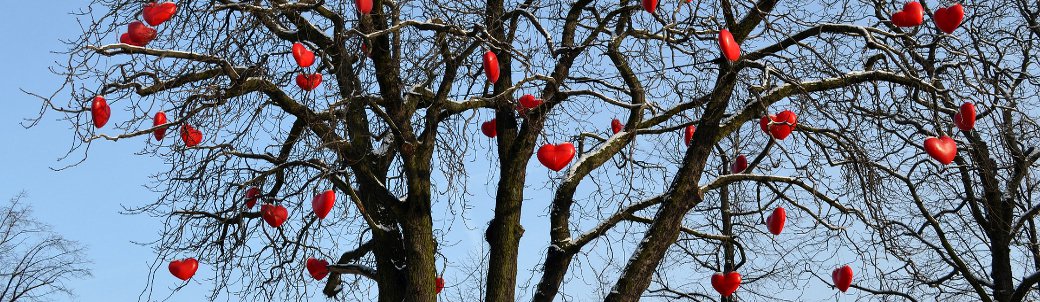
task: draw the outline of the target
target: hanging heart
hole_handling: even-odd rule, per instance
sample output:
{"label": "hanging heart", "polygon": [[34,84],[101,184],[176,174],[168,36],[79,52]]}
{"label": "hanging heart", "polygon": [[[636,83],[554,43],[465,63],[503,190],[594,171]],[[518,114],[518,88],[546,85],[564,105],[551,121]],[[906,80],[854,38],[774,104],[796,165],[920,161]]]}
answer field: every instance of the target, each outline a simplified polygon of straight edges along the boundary
{"label": "hanging heart", "polygon": [[169,270],[172,275],[184,281],[189,280],[196,272],[198,268],[198,261],[193,258],[188,258],[181,260],[175,260],[170,263],[168,267]]}
{"label": "hanging heart", "polygon": [[162,3],[151,2],[145,5],[142,11],[143,19],[149,24],[153,26],[157,26],[169,20],[177,12],[177,6],[175,3],[167,1]]}
{"label": "hanging heart", "polygon": [[312,202],[312,207],[314,212],[319,219],[324,219],[329,214],[333,207],[335,203],[335,192],[332,190],[328,190],[324,192],[315,196]]}
{"label": "hanging heart", "polygon": [[642,0],[641,4],[644,9],[648,12],[652,14],[656,12],[655,11],[658,5],[658,0]]}
{"label": "hanging heart", "polygon": [[846,265],[832,271],[832,280],[835,286],[842,292],[846,292],[850,287],[852,282],[853,276],[853,271],[850,266]]}
{"label": "hanging heart", "polygon": [[621,123],[621,121],[615,118],[611,122],[611,129],[614,134],[616,134],[623,130],[624,126],[625,125]]}
{"label": "hanging heart", "polygon": [[436,292],[437,294],[441,293],[445,286],[445,281],[443,277],[439,277],[435,279],[436,287]]}
{"label": "hanging heart", "polygon": [[760,128],[772,137],[779,140],[783,140],[791,134],[797,125],[797,115],[788,109],[775,115],[770,115],[760,119]]}
{"label": "hanging heart", "polygon": [[893,14],[891,18],[893,25],[900,27],[911,27],[921,25],[923,22],[924,11],[922,5],[918,2],[914,1],[905,4],[902,10]]}
{"label": "hanging heart", "polygon": [[373,8],[373,1],[371,0],[356,0],[356,6],[358,10],[361,14],[366,15],[370,14]]}
{"label": "hanging heart", "polygon": [[[166,124],[168,121],[166,116],[164,112],[160,111],[154,115],[153,122],[153,128]],[[153,135],[157,141],[161,141],[164,137],[166,133],[168,126],[157,128],[153,131]]]}
{"label": "hanging heart", "polygon": [[300,73],[296,78],[296,83],[302,90],[307,91],[311,91],[317,88],[321,84],[322,80],[322,74],[318,73],[310,74],[304,74]]}
{"label": "hanging heart", "polygon": [[196,146],[203,140],[203,136],[201,132],[190,125],[186,124],[182,126],[180,134],[183,142],[189,148]]}
{"label": "hanging heart", "polygon": [[741,51],[740,50],[740,46],[735,40],[731,32],[726,29],[722,29],[719,33],[718,40],[719,45],[721,50],[723,54],[729,61],[734,62],[739,60]]}
{"label": "hanging heart", "polygon": [[766,224],[769,231],[770,232],[775,235],[780,235],[784,227],[786,220],[786,210],[782,207],[777,207],[766,219]]}
{"label": "hanging heart", "polygon": [[311,277],[317,280],[322,280],[330,273],[328,268],[329,264],[326,260],[320,260],[313,258],[308,258],[306,261],[306,268]]}
{"label": "hanging heart", "polygon": [[367,44],[368,43],[362,42],[360,48],[361,51],[365,56],[370,58],[371,56],[371,52],[368,47]]}
{"label": "hanging heart", "polygon": [[135,20],[128,25],[128,38],[130,41],[134,41],[138,43],[143,47],[152,41],[157,37],[157,31],[153,28],[146,25],[143,22]]}
{"label": "hanging heart", "polygon": [[250,187],[245,193],[246,205],[247,209],[252,209],[255,205],[259,199],[262,194],[261,190],[256,187]]}
{"label": "hanging heart", "polygon": [[696,126],[694,125],[688,125],[684,130],[684,141],[687,146],[689,146],[691,142],[696,130]]}
{"label": "hanging heart", "polygon": [[721,273],[716,273],[711,276],[711,286],[723,297],[730,297],[738,288],[742,281],[742,278],[740,274],[736,272],[730,272],[725,274]]}
{"label": "hanging heart", "polygon": [[111,114],[111,109],[104,98],[100,96],[95,96],[92,101],[91,106],[91,112],[93,123],[96,128],[101,128],[106,125],[110,118]]}
{"label": "hanging heart", "polygon": [[483,66],[487,78],[490,83],[496,83],[499,78],[500,73],[500,69],[497,57],[495,53],[489,50],[482,56],[483,62]]}
{"label": "hanging heart", "polygon": [[934,12],[934,20],[937,27],[942,31],[948,34],[952,34],[962,23],[964,16],[964,10],[962,5],[958,3],[952,6],[945,8],[940,8]]}
{"label": "hanging heart", "polygon": [[482,133],[486,136],[490,138],[493,138],[497,136],[497,124],[496,119],[492,119],[492,120],[482,123],[481,128]]}
{"label": "hanging heart", "polygon": [[573,144],[568,142],[556,145],[550,144],[546,144],[539,148],[537,155],[538,160],[545,166],[555,171],[559,171],[563,169],[568,165],[575,155],[576,152]]}
{"label": "hanging heart", "polygon": [[967,132],[971,131],[974,127],[976,122],[976,109],[973,103],[969,102],[965,102],[959,107],[959,112],[954,115],[954,123],[958,129],[962,131]]}
{"label": "hanging heart", "polygon": [[933,137],[927,138],[924,142],[924,148],[927,154],[944,165],[951,164],[955,157],[956,157],[957,149],[955,141],[951,138],[947,136],[943,136],[939,138]]}
{"label": "hanging heart", "polygon": [[292,47],[292,54],[298,66],[306,68],[313,65],[315,61],[315,56],[314,52],[310,50],[303,44],[297,41]]}
{"label": "hanging heart", "polygon": [[136,41],[132,39],[129,33],[123,33],[120,37],[119,41],[121,43],[139,47],[144,47],[146,43],[143,43]]}
{"label": "hanging heart", "polygon": [[748,163],[747,159],[745,155],[741,154],[742,155],[738,155],[731,166],[731,173],[734,174],[742,173],[744,171],[748,168]]}
{"label": "hanging heart", "polygon": [[260,210],[262,219],[266,222],[271,226],[277,228],[281,226],[288,218],[288,213],[286,208],[280,205],[274,205],[266,204],[261,206],[261,210]]}
{"label": "hanging heart", "polygon": [[532,109],[542,104],[543,101],[535,98],[534,95],[526,94],[520,97],[518,101],[520,105],[523,109]]}

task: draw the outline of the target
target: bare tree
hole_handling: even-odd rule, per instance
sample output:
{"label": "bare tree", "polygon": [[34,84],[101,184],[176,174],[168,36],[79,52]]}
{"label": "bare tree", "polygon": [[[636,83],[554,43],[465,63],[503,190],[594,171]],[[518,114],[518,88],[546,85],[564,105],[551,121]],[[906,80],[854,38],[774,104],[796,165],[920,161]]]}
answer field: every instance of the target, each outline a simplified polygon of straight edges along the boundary
{"label": "bare tree", "polygon": [[76,293],[65,283],[71,280],[90,276],[83,248],[76,242],[68,240],[51,230],[49,226],[33,219],[30,207],[21,203],[26,195],[20,194],[0,207],[0,301],[52,301],[58,297],[73,297]]}

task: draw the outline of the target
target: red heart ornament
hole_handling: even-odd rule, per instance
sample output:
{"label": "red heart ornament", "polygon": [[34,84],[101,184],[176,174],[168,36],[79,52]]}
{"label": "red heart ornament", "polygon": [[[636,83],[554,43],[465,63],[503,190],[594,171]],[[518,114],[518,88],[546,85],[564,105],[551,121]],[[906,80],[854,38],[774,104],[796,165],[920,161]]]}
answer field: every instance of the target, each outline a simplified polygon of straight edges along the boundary
{"label": "red heart ornament", "polygon": [[687,146],[689,146],[695,133],[696,129],[695,125],[688,125],[684,130],[684,141]]}
{"label": "red heart ornament", "polygon": [[957,149],[955,141],[951,138],[947,136],[943,136],[939,138],[933,137],[927,138],[924,142],[924,150],[933,158],[945,165],[950,164],[954,159],[956,157]]}
{"label": "red heart ornament", "polygon": [[261,210],[260,210],[262,219],[266,222],[271,226],[277,228],[281,226],[288,218],[288,213],[286,208],[280,205],[272,205],[266,204],[261,206]]}
{"label": "red heart ornament", "polygon": [[483,67],[488,80],[491,83],[495,83],[499,79],[500,71],[497,55],[493,52],[489,50],[482,56],[483,62]]}
{"label": "red heart ornament", "polygon": [[772,137],[776,139],[783,140],[791,134],[797,125],[797,115],[788,109],[775,115],[770,115],[761,119],[760,120],[760,127]]}
{"label": "red heart ornament", "polygon": [[441,293],[443,289],[445,286],[445,280],[442,278],[444,277],[438,277],[435,282],[436,282],[436,292],[437,294]]}
{"label": "red heart ornament", "polygon": [[614,134],[616,134],[623,130],[624,126],[619,120],[615,118],[615,119],[612,120],[611,125],[611,129]]}
{"label": "red heart ornament", "polygon": [[321,280],[325,278],[329,273],[328,267],[329,263],[325,260],[320,260],[313,258],[308,258],[306,261],[306,268],[309,274],[316,280]]}
{"label": "red heart ornament", "polygon": [[545,166],[555,171],[559,171],[566,167],[573,158],[576,152],[573,144],[568,142],[556,145],[550,144],[546,144],[539,148],[537,155],[538,160]]}
{"label": "red heart ornament", "polygon": [[152,2],[145,5],[142,12],[143,18],[147,23],[153,26],[157,26],[169,20],[176,13],[177,7],[175,3],[167,1],[167,2],[160,3]]}
{"label": "red heart ornament", "polygon": [[773,211],[771,215],[766,218],[766,224],[768,229],[772,234],[776,235],[780,235],[784,227],[786,220],[786,210],[782,207],[778,207]]}
{"label": "red heart ornament", "polygon": [[357,0],[356,2],[356,6],[359,11],[362,14],[367,15],[372,12],[373,6],[373,1],[371,0]]}
{"label": "red heart ornament", "polygon": [[846,292],[851,285],[853,277],[853,271],[850,266],[846,265],[842,267],[834,269],[832,272],[832,279],[836,287],[842,292]]}
{"label": "red heart ornament", "polygon": [[965,132],[971,131],[973,129],[976,122],[976,109],[973,103],[969,102],[964,102],[960,107],[959,112],[954,115],[954,123],[957,128]]}
{"label": "red heart ornament", "polygon": [[198,268],[198,261],[193,258],[188,258],[181,260],[175,260],[171,262],[168,267],[171,274],[180,279],[186,281],[192,277],[196,272]]}
{"label": "red heart ornament", "polygon": [[934,12],[934,20],[937,27],[942,31],[948,34],[951,34],[959,27],[963,20],[964,16],[964,10],[962,5],[958,3],[952,6],[945,8],[940,8]]}
{"label": "red heart ornament", "polygon": [[324,219],[331,211],[335,203],[335,192],[332,190],[328,190],[324,192],[315,196],[312,202],[312,207],[314,212],[320,219]]}
{"label": "red heart ornament", "polygon": [[652,14],[656,12],[655,11],[658,5],[658,1],[656,0],[642,0],[641,4],[644,9],[648,12]]}
{"label": "red heart ornament", "polygon": [[132,39],[129,33],[123,33],[120,37],[119,41],[121,43],[139,47],[143,47],[146,45],[143,43],[141,43]]}
{"label": "red heart ornament", "polygon": [[146,25],[143,22],[135,20],[128,25],[128,38],[130,41],[134,41],[140,44],[139,46],[145,46],[157,37],[157,31],[153,28]]}
{"label": "red heart ornament", "polygon": [[[153,128],[162,125],[166,124],[168,122],[167,117],[164,112],[160,111],[154,115],[153,122]],[[154,130],[153,135],[157,141],[161,141],[164,137],[166,133],[168,127],[162,127]]]}
{"label": "red heart ornament", "polygon": [[300,73],[296,78],[296,83],[302,90],[307,91],[311,91],[317,88],[321,84],[322,80],[322,74],[318,73],[312,74],[304,74]]}
{"label": "red heart ornament", "polygon": [[482,123],[481,128],[481,132],[482,130],[483,134],[490,138],[493,138],[497,136],[497,121],[496,119],[492,119],[492,120]]}
{"label": "red heart ornament", "polygon": [[738,288],[742,281],[741,275],[736,272],[730,272],[725,274],[721,273],[716,273],[711,276],[711,282],[712,286],[718,293],[724,297],[730,297]]}
{"label": "red heart ornament", "polygon": [[525,94],[517,100],[523,109],[532,109],[542,104],[544,102],[541,100],[537,100],[534,96],[529,94]]}
{"label": "red heart ornament", "polygon": [[245,193],[246,205],[248,209],[252,209],[255,205],[259,199],[262,194],[261,190],[256,187],[250,187]]}
{"label": "red heart ornament", "polygon": [[186,146],[190,148],[196,146],[202,142],[203,136],[201,132],[190,125],[186,124],[182,126],[180,134],[182,139]]}
{"label": "red heart ornament", "polygon": [[96,128],[101,128],[106,125],[111,115],[111,110],[104,97],[99,96],[95,96],[92,101],[91,108],[91,112],[93,123]]}
{"label": "red heart ornament", "polygon": [[718,40],[720,48],[722,52],[727,59],[732,62],[737,61],[740,57],[740,46],[735,40],[731,32],[726,29],[722,29],[719,33]]}
{"label": "red heart ornament", "polygon": [[891,20],[893,24],[899,27],[911,27],[921,25],[923,22],[924,11],[922,5],[918,2],[914,1],[905,4],[902,11],[898,11],[892,15]]}
{"label": "red heart ornament", "polygon": [[308,67],[314,64],[315,60],[315,54],[310,50],[302,43],[296,42],[292,48],[292,54],[295,60],[300,67]]}
{"label": "red heart ornament", "polygon": [[371,53],[369,49],[368,48],[367,43],[362,42],[360,48],[361,52],[367,57],[371,57]]}
{"label": "red heart ornament", "polygon": [[742,154],[737,156],[734,162],[731,166],[731,173],[736,174],[741,173],[747,169],[748,167],[748,163],[747,159],[745,155]]}

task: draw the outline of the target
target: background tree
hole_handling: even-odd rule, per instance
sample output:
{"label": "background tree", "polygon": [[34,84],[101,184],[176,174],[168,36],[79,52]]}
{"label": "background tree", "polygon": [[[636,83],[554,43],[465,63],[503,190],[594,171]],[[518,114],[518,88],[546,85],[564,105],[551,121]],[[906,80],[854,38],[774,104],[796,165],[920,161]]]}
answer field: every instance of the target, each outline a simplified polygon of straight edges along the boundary
{"label": "background tree", "polygon": [[73,279],[89,277],[91,271],[86,267],[89,262],[85,259],[84,250],[78,243],[66,239],[52,230],[46,225],[34,219],[30,207],[21,203],[26,195],[22,194],[11,199],[0,207],[0,301],[51,301],[60,296],[71,297],[75,295],[74,289],[68,288],[66,282]]}

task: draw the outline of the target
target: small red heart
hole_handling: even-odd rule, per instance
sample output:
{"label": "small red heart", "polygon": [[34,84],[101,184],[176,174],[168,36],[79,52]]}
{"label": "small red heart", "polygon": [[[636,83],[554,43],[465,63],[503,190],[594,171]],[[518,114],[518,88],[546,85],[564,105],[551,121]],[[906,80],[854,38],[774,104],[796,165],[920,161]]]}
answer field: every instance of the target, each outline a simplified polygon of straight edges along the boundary
{"label": "small red heart", "polygon": [[356,2],[356,6],[361,14],[367,15],[372,12],[373,6],[373,1],[371,0],[357,0]]}
{"label": "small red heart", "polygon": [[614,134],[616,134],[622,131],[624,127],[624,124],[620,123],[622,122],[616,118],[612,120],[611,125],[611,129]]}
{"label": "small red heart", "polygon": [[695,125],[688,125],[684,130],[684,140],[686,145],[689,146],[695,133],[696,129]]}
{"label": "small red heart", "polygon": [[121,43],[139,47],[144,47],[146,43],[141,43],[132,39],[129,33],[123,33],[120,37],[119,41]]}
{"label": "small red heart", "polygon": [[741,52],[739,44],[735,40],[731,32],[726,29],[722,29],[719,33],[718,40],[720,48],[724,55],[728,60],[732,62],[737,61],[740,57]]}
{"label": "small red heart", "polygon": [[576,152],[573,144],[568,142],[556,145],[550,144],[546,144],[539,148],[537,155],[538,160],[545,166],[555,171],[559,171],[566,167],[574,157]]}
{"label": "small red heart", "polygon": [[493,138],[497,136],[497,123],[496,119],[492,119],[492,120],[482,123],[481,128],[481,132],[482,130],[483,134],[490,138]]}
{"label": "small red heart", "polygon": [[292,50],[292,54],[295,60],[300,67],[307,67],[312,66],[315,61],[315,56],[314,52],[310,51],[304,44],[298,42],[293,44]]}
{"label": "small red heart", "polygon": [[488,80],[491,83],[495,83],[499,79],[500,71],[497,55],[493,52],[489,50],[482,56],[483,62],[483,67]]}
{"label": "small red heart", "polygon": [[768,229],[772,234],[776,235],[780,235],[784,227],[786,220],[786,212],[783,207],[779,207],[774,210],[772,214],[766,218],[766,224]]}
{"label": "small red heart", "polygon": [[532,109],[542,104],[544,102],[541,100],[537,99],[533,96],[534,95],[526,94],[519,98],[519,103],[523,109]]}
{"label": "small red heart", "polygon": [[312,202],[312,207],[314,212],[320,219],[324,219],[331,211],[335,203],[336,198],[334,190],[328,190],[324,192],[315,196]]}
{"label": "small red heart", "polygon": [[157,37],[157,31],[153,28],[146,25],[143,22],[135,20],[128,25],[128,38],[130,41],[134,41],[138,43],[143,47],[152,41]]}
{"label": "small red heart", "polygon": [[938,28],[942,31],[948,34],[951,34],[959,27],[963,20],[964,16],[964,10],[962,5],[958,3],[947,8],[940,8],[934,12],[934,20]]}
{"label": "small red heart", "polygon": [[736,272],[730,272],[725,274],[721,273],[716,273],[711,276],[711,282],[712,286],[718,293],[724,297],[730,297],[738,288],[742,281],[742,278],[740,274]]}
{"label": "small red heart", "polygon": [[951,138],[947,136],[943,136],[939,138],[933,137],[927,138],[924,142],[924,150],[933,158],[945,165],[950,164],[954,159],[956,157],[957,149],[955,141]]}
{"label": "small red heart", "polygon": [[745,155],[742,154],[737,156],[734,162],[731,166],[731,173],[736,174],[741,173],[747,169],[748,167],[748,163],[747,159]]}
{"label": "small red heart", "polygon": [[157,26],[169,20],[177,11],[177,6],[175,3],[167,1],[160,4],[155,2],[152,2],[145,5],[142,12],[144,20],[149,24],[153,26]]}
{"label": "small red heart", "polygon": [[910,27],[922,25],[924,13],[922,5],[918,2],[914,1],[905,4],[902,11],[898,11],[892,15],[891,20],[893,24],[899,27]]}
{"label": "small red heart", "polygon": [[330,273],[328,268],[329,264],[326,260],[320,260],[313,258],[308,258],[306,261],[306,268],[309,274],[316,280],[322,280]]}
{"label": "small red heart", "polygon": [[96,128],[101,128],[106,125],[111,115],[111,109],[104,98],[100,96],[95,96],[92,101],[91,108],[91,113],[93,121]]}
{"label": "small red heart", "polygon": [[203,139],[203,136],[201,132],[190,125],[186,124],[182,126],[180,134],[182,139],[186,146],[190,148],[199,145]]}
{"label": "small red heart", "polygon": [[261,206],[261,213],[262,219],[266,222],[271,226],[277,228],[281,226],[288,218],[288,213],[286,208],[280,205],[274,205],[266,204]]}
{"label": "small red heart", "polygon": [[[153,128],[168,123],[167,117],[164,112],[160,111],[155,114],[153,121]],[[157,141],[161,141],[164,137],[166,133],[168,127],[162,127],[154,130],[153,135]]]}
{"label": "small red heart", "polygon": [[367,57],[371,57],[371,53],[369,49],[368,48],[367,43],[363,42],[362,41],[360,48],[361,52]]}
{"label": "small red heart", "polygon": [[835,285],[840,291],[845,292],[848,290],[851,285],[853,277],[853,271],[850,266],[846,265],[842,267],[834,269],[832,272],[832,279]]}
{"label": "small red heart", "polygon": [[296,78],[296,83],[302,90],[307,91],[312,91],[320,85],[322,81],[322,74],[318,73],[310,74],[304,74],[300,73]]}
{"label": "small red heart", "polygon": [[171,262],[168,267],[171,274],[180,279],[186,281],[192,277],[196,272],[198,268],[198,261],[193,258],[188,258],[181,260],[175,260]]}
{"label": "small red heart", "polygon": [[443,277],[438,277],[436,280],[436,292],[437,294],[441,293],[443,289],[445,286],[445,279],[444,281]]}
{"label": "small red heart", "polygon": [[760,120],[760,127],[772,137],[776,139],[783,140],[791,134],[797,125],[797,115],[788,109],[775,115],[770,115],[761,119]]}
{"label": "small red heart", "polygon": [[656,12],[655,11],[658,5],[658,1],[656,0],[642,0],[641,4],[644,9],[648,12],[652,14]]}
{"label": "small red heart", "polygon": [[965,132],[971,131],[973,129],[976,122],[976,109],[973,103],[969,102],[964,102],[960,107],[959,112],[954,115],[954,122],[957,128]]}
{"label": "small red heart", "polygon": [[255,205],[262,194],[261,190],[256,187],[250,187],[245,193],[246,205],[248,209],[252,209]]}

